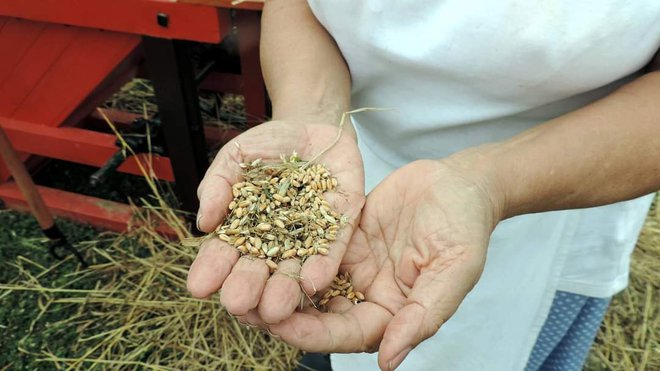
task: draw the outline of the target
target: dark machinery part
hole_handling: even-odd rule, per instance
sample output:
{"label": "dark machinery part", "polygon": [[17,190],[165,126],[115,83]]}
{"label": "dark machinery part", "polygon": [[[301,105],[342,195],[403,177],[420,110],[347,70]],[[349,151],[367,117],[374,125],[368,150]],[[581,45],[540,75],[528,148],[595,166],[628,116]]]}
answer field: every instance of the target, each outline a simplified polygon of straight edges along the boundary
{"label": "dark machinery part", "polygon": [[[166,155],[164,148],[164,140],[162,134],[162,130],[158,112],[150,119],[145,119],[141,118],[134,121],[129,133],[121,133],[125,141],[136,153],[152,153],[160,155]],[[119,139],[114,143],[119,149],[108,161],[93,174],[90,177],[89,181],[91,186],[96,186],[104,182],[109,174],[117,170],[127,158],[127,153],[123,148],[123,144]],[[195,84],[199,84],[215,67],[217,62],[214,60],[209,60],[210,55],[206,54],[204,57],[204,64],[195,75]],[[215,114],[210,108],[200,104],[200,109],[211,116]]]}
{"label": "dark machinery part", "polygon": [[[151,153],[170,156],[177,186],[175,190],[184,210],[193,212],[197,210],[196,189],[204,174],[208,165],[208,156],[204,138],[203,127],[200,110],[211,116],[217,116],[213,108],[199,103],[197,87],[212,71],[227,70],[234,72],[241,72],[235,35],[231,34],[219,45],[196,45],[183,41],[142,37],[150,77],[154,85],[159,111],[149,120],[138,119],[131,128],[131,134],[124,135],[124,140],[137,153]],[[90,177],[90,184],[97,185],[101,183],[126,160],[126,154],[119,139],[116,144],[119,149],[109,160]],[[240,122],[246,119],[228,116],[227,121]],[[150,141],[146,141],[147,131],[143,128],[149,125]],[[146,145],[151,142],[151,149]]]}
{"label": "dark machinery part", "polygon": [[[129,132],[122,134],[123,139],[130,148],[136,153],[151,153],[159,155],[167,155],[163,145],[164,141],[162,135],[161,125],[159,119],[149,119],[137,118],[132,124]],[[127,153],[121,140],[117,139],[115,143],[119,150],[100,168],[95,173],[91,175],[89,181],[92,186],[96,186],[104,182],[108,175],[116,170],[125,161]]]}
{"label": "dark machinery part", "polygon": [[195,213],[199,206],[196,194],[197,186],[201,181],[209,164],[199,104],[195,74],[191,59],[191,44],[185,41],[160,39],[144,36],[143,41],[143,47],[145,52],[148,72],[154,85],[164,139],[172,166],[176,183],[175,189],[183,210],[188,212]]}
{"label": "dark machinery part", "polygon": [[81,253],[67,241],[65,237],[55,223],[52,227],[43,230],[44,235],[49,239],[49,251],[52,256],[57,259],[60,260],[64,259],[65,256],[58,251],[64,250],[70,254],[74,255],[84,268],[87,268],[88,266]]}

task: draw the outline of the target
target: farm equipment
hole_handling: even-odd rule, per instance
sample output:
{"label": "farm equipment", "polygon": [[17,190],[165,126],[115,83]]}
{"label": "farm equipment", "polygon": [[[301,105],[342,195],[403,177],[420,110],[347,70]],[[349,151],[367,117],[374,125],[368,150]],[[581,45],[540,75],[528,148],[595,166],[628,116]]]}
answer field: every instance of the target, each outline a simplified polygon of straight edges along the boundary
{"label": "farm equipment", "polygon": [[[252,117],[267,117],[267,104],[258,59],[259,21],[261,2],[242,2],[234,5],[228,0],[23,0],[0,2],[0,127],[5,131],[22,162],[32,169],[46,157],[99,167],[91,181],[99,183],[111,170],[140,175],[135,158],[124,154],[118,146],[115,134],[91,129],[86,124],[107,117],[131,131],[139,131],[149,126],[156,145],[149,155],[156,178],[175,182],[178,198],[184,211],[195,212],[198,205],[196,189],[208,165],[207,142],[228,141],[235,132],[207,135],[200,114],[199,89],[236,93],[244,96],[246,113]],[[37,185],[38,192],[48,208],[55,214],[113,230],[124,230],[132,215],[128,205]],[[110,109],[98,112],[96,108],[133,77],[146,75],[152,81],[159,110],[157,117],[146,118]],[[0,162],[0,197],[10,208],[25,209],[28,203],[4,163]],[[196,66],[192,57],[200,44],[217,47],[222,44],[236,45],[235,51],[226,59],[205,60],[203,65]],[[133,142],[139,152],[146,152],[145,142]],[[137,154],[146,160],[147,153]]]}

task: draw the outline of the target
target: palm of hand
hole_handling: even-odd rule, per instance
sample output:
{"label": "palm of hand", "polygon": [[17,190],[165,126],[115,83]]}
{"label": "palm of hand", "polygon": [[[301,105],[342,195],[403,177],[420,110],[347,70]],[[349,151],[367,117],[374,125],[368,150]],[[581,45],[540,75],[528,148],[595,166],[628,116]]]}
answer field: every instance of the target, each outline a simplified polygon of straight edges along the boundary
{"label": "palm of hand", "polygon": [[384,181],[368,196],[359,227],[355,232],[341,266],[341,270],[350,272],[356,289],[365,292],[367,301],[353,307],[345,298],[335,298],[330,303],[331,313],[320,313],[314,309],[308,308],[277,325],[268,327],[273,332],[294,345],[310,351],[349,352],[379,350],[379,363],[382,369],[396,367],[414,346],[435,333],[442,324],[451,316],[478,279],[483,267],[488,239],[494,225],[489,201],[483,191],[472,182],[463,178],[431,161],[418,161],[398,170]]}
{"label": "palm of hand", "polygon": [[[329,256],[311,256],[302,267],[296,258],[281,262],[277,274],[270,276],[268,268],[263,261],[240,258],[237,250],[216,238],[205,242],[189,272],[188,287],[194,297],[206,297],[221,289],[221,302],[233,315],[244,315],[250,312],[257,312],[264,321],[271,323],[276,323],[289,316],[300,302],[302,293],[298,282],[293,277],[300,275],[305,278],[302,283],[306,292],[313,294],[316,287],[327,287],[335,276],[354,226],[364,203],[364,180],[362,162],[355,140],[345,133],[335,145],[316,161],[326,165],[339,182],[340,186],[337,192],[329,192],[324,195],[335,209],[346,216],[349,222],[348,231],[331,246]],[[205,232],[211,232],[222,222],[232,198],[231,185],[241,181],[240,163],[257,159],[279,161],[281,154],[291,154],[294,150],[304,159],[311,159],[326,148],[337,135],[337,126],[322,124],[302,124],[270,122],[258,126],[242,134],[223,147],[208,170],[198,192],[200,207],[198,228]]]}

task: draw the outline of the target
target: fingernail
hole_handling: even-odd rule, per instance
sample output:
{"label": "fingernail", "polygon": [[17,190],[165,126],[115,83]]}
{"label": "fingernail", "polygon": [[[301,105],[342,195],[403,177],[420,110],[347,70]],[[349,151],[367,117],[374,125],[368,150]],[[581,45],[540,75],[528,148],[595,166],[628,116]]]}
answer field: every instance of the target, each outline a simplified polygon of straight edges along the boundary
{"label": "fingernail", "polygon": [[198,212],[196,219],[196,228],[200,231],[201,231],[200,226],[200,222],[202,218],[202,214]]}
{"label": "fingernail", "polygon": [[388,362],[388,368],[389,370],[393,370],[397,368],[402,362],[412,349],[412,347],[408,347],[402,351]]}

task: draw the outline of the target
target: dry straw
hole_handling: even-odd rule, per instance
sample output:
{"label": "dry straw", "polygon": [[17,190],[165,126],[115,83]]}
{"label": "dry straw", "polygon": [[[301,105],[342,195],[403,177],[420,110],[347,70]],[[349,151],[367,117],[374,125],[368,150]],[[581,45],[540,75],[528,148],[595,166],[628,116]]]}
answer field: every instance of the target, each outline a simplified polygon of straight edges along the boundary
{"label": "dry straw", "polygon": [[632,257],[630,286],[613,300],[599,332],[587,364],[587,370],[660,370],[660,212],[658,206],[658,197],[654,206],[649,214]]}
{"label": "dry straw", "polygon": [[[160,216],[176,216],[172,210],[147,205],[146,210],[136,214],[136,227],[123,235],[106,235],[105,240],[93,241],[86,244],[95,262],[90,268],[69,273],[70,283],[59,287],[51,287],[40,279],[56,267],[45,268],[37,276],[22,268],[20,278],[16,283],[0,286],[4,294],[22,290],[38,291],[41,295],[40,302],[44,312],[63,304],[76,305],[78,314],[53,325],[78,333],[78,341],[70,346],[76,357],[64,358],[47,350],[34,356],[56,368],[81,370],[96,369],[213,370],[288,370],[297,362],[298,351],[267,335],[241,325],[220,307],[217,297],[201,300],[191,298],[185,287],[187,270],[196,252],[159,236],[150,220],[163,220]],[[90,290],[68,289],[68,285],[80,279],[97,280],[97,287]],[[35,317],[32,327],[40,319]],[[31,263],[25,260],[18,265]]]}
{"label": "dry straw", "polygon": [[[16,291],[35,291],[41,294],[40,303],[43,313],[58,305],[69,304],[77,306],[77,314],[67,319],[51,325],[65,328],[78,334],[78,342],[72,345],[72,351],[77,357],[65,358],[47,351],[32,355],[56,368],[77,370],[100,369],[204,370],[289,370],[296,364],[299,352],[273,337],[241,325],[221,308],[217,297],[201,300],[191,298],[186,289],[187,270],[196,254],[196,248],[184,246],[156,233],[157,224],[168,224],[180,238],[191,237],[177,212],[168,206],[160,195],[161,190],[151,176],[146,176],[147,181],[154,194],[155,203],[142,200],[144,207],[135,209],[134,223],[128,232],[118,235],[106,234],[97,241],[86,243],[93,264],[89,268],[70,273],[69,284],[53,288],[40,280],[58,266],[42,267],[42,272],[36,275],[20,267],[24,264],[37,265],[22,258],[17,262],[21,275],[15,282],[0,286],[0,297]],[[97,281],[96,288],[89,290],[70,289],[67,285],[83,279]],[[147,156],[143,156],[139,164],[144,174],[153,174]],[[32,323],[31,328],[41,319],[39,315]],[[132,153],[131,148],[125,147],[125,151]],[[108,120],[110,127],[115,130],[114,125]]]}

